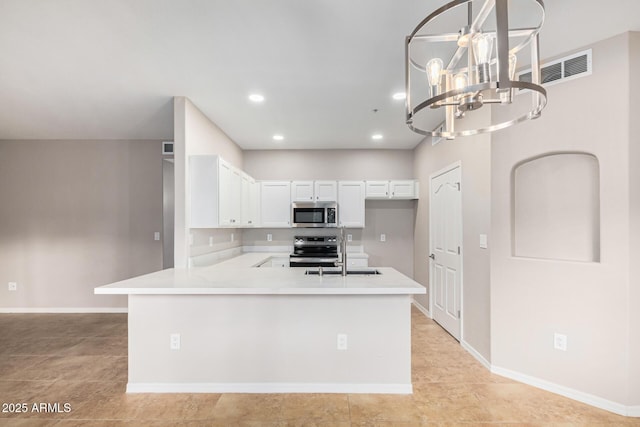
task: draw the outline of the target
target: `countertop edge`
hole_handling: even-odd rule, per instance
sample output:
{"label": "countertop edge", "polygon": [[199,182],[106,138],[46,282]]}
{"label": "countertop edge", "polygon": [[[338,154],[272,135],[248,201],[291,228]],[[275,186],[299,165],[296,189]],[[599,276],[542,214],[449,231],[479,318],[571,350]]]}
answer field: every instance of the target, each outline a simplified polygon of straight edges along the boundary
{"label": "countertop edge", "polygon": [[425,294],[427,288],[420,288],[417,287],[413,288],[305,288],[280,288],[276,289],[270,288],[161,288],[95,288],[93,293],[103,295],[395,295],[402,295]]}

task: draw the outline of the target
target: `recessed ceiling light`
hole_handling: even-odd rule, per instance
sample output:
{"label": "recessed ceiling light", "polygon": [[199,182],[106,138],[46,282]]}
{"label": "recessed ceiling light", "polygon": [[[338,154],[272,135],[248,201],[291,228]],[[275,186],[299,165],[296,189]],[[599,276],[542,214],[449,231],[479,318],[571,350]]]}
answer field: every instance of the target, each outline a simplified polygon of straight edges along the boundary
{"label": "recessed ceiling light", "polygon": [[279,134],[275,134],[274,136],[273,134],[273,140],[278,141],[282,141],[284,138],[284,136]]}
{"label": "recessed ceiling light", "polygon": [[374,140],[379,140],[383,139],[383,135],[381,134],[374,134],[370,137]]}
{"label": "recessed ceiling light", "polygon": [[393,94],[393,96],[392,96],[394,100],[402,100],[406,99],[406,93],[404,92],[400,92]]}
{"label": "recessed ceiling light", "polygon": [[250,94],[249,96],[249,100],[255,103],[259,103],[264,101],[264,96],[259,94]]}

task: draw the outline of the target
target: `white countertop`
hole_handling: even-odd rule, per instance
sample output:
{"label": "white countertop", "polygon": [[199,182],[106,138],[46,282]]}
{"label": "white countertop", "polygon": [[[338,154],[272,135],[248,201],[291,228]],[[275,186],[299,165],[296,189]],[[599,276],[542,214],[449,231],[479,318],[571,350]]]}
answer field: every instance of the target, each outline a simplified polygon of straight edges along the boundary
{"label": "white countertop", "polygon": [[261,294],[294,295],[298,294],[315,295],[349,294],[353,295],[378,294],[426,294],[426,288],[413,280],[392,268],[375,268],[383,274],[377,275],[353,275],[345,277],[338,275],[305,275],[306,268],[254,267],[265,262],[267,258],[289,256],[283,253],[246,253],[212,266],[187,269],[168,269],[98,287],[94,290],[96,294],[178,295],[209,294],[234,294],[257,295]]}

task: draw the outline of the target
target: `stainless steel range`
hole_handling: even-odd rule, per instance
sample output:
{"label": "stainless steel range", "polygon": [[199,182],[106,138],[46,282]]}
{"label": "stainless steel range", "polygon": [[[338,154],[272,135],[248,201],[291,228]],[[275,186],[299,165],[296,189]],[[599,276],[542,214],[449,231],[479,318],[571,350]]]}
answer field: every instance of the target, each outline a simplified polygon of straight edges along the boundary
{"label": "stainless steel range", "polygon": [[335,264],[338,259],[338,240],[336,235],[331,236],[294,236],[294,250],[290,257],[290,267],[335,267]]}

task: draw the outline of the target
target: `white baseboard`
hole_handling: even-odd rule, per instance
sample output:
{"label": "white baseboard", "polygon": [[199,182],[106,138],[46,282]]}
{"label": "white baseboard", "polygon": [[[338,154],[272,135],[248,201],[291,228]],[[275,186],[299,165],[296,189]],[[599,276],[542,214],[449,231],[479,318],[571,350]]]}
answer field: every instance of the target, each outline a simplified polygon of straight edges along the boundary
{"label": "white baseboard", "polygon": [[378,384],[308,383],[127,383],[127,393],[346,393],[369,394],[412,394],[412,384]]}
{"label": "white baseboard", "polygon": [[412,302],[415,307],[427,317],[431,319],[432,319],[432,317],[429,311],[423,306],[414,299],[413,300]]}
{"label": "white baseboard", "polygon": [[487,369],[492,372],[492,367],[490,362],[486,360],[487,359],[474,348],[469,344],[465,341],[463,339],[460,343],[462,347]]}
{"label": "white baseboard", "polygon": [[596,396],[547,381],[507,369],[495,366],[491,366],[491,372],[541,389],[602,409],[621,415],[626,416],[636,417],[640,416],[640,407],[636,406],[627,406]]}
{"label": "white baseboard", "polygon": [[128,313],[128,307],[42,307],[33,308],[27,307],[9,307],[1,308],[0,306],[0,313]]}

